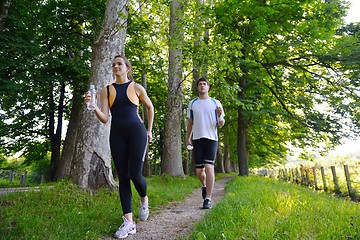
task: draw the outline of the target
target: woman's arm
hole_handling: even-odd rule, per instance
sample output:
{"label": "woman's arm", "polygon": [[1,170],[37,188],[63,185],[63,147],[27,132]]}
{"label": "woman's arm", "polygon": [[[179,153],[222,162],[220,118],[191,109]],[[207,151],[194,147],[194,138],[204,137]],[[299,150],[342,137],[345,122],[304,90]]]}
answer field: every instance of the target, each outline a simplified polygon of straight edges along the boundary
{"label": "woman's arm", "polygon": [[149,97],[148,96],[146,91],[143,86],[139,85],[140,84],[135,84],[135,89],[136,93],[139,97],[140,100],[144,105],[147,109],[147,115],[148,121],[147,128],[148,140],[151,141],[152,139],[152,131],[154,116],[154,108],[152,103]]}
{"label": "woman's arm", "polygon": [[108,100],[106,87],[104,88],[102,88],[100,92],[100,97],[101,109],[98,108],[96,104],[96,106],[94,111],[98,119],[103,123],[107,123],[109,119],[109,105]]}

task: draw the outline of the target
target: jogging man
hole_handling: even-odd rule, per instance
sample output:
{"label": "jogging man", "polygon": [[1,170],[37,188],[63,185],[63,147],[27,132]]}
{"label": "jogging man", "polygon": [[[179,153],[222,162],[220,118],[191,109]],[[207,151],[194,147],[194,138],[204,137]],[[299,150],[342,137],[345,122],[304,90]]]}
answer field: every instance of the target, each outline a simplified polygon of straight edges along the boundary
{"label": "jogging man", "polygon": [[202,185],[203,208],[207,209],[211,208],[211,198],[215,181],[214,167],[214,163],[218,145],[218,141],[217,126],[222,127],[225,123],[224,117],[225,115],[220,101],[209,97],[208,93],[210,88],[210,84],[208,80],[204,78],[200,78],[197,82],[198,98],[193,99],[189,104],[187,114],[188,119],[187,124],[186,145],[191,148],[193,147],[195,161],[196,173]]}

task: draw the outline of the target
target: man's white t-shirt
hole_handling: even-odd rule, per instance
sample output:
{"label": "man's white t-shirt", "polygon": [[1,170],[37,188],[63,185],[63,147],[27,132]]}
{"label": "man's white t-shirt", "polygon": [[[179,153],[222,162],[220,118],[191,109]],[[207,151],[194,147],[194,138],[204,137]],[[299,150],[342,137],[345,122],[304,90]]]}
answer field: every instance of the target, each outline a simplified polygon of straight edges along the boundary
{"label": "man's white t-shirt", "polygon": [[222,115],[219,117],[222,118],[225,116],[223,108],[221,104],[218,100],[211,98],[204,99],[196,98],[190,102],[188,106],[187,115],[188,118],[192,118],[193,122],[193,135],[192,139],[194,140],[202,138],[206,138],[212,140],[218,141],[217,127],[217,123],[218,119],[216,112],[216,106],[221,107],[222,111]]}

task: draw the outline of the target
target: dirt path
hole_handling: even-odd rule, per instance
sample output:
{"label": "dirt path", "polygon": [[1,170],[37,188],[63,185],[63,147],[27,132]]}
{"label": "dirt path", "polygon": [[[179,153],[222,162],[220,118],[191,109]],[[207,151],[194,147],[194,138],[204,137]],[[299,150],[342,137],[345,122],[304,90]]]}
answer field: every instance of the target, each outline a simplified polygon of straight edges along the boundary
{"label": "dirt path", "polygon": [[[191,233],[195,222],[201,219],[208,210],[202,209],[201,187],[186,197],[185,201],[179,202],[173,202],[163,207],[161,211],[159,210],[152,212],[148,220],[143,222],[137,222],[137,233],[126,238],[128,240],[169,240],[175,240],[182,236],[185,236]],[[216,181],[213,192],[212,201],[213,206],[224,196],[226,183],[231,179],[231,177],[227,177],[220,180]],[[111,240],[116,238],[104,237],[103,240]],[[154,211],[151,208],[150,211]]]}
{"label": "dirt path", "polygon": [[[4,194],[18,192],[35,191],[40,191],[41,187],[35,186],[37,187],[23,187],[7,188],[0,188],[0,194]],[[45,186],[48,188],[53,188],[53,186]]]}

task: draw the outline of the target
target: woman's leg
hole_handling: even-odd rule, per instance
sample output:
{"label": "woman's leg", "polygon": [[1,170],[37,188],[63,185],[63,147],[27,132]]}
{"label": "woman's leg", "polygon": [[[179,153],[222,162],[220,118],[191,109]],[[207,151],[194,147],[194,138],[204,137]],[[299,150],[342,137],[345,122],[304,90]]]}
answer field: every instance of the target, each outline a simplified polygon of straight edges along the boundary
{"label": "woman's leg", "polygon": [[134,184],[135,188],[142,199],[142,200],[146,200],[147,192],[147,186],[146,181],[142,174],[143,167],[145,156],[147,152],[147,135],[146,130],[143,124],[139,125],[134,125],[132,133],[132,138],[129,144],[129,148],[130,170],[130,178]]}
{"label": "woman's leg", "polygon": [[128,221],[132,222],[132,196],[130,180],[129,163],[128,159],[129,159],[127,143],[125,137],[122,132],[117,133],[112,131],[110,137],[110,144],[112,156],[117,173],[119,180],[119,191],[121,204],[124,215]]}

